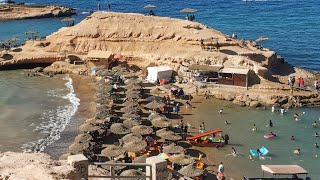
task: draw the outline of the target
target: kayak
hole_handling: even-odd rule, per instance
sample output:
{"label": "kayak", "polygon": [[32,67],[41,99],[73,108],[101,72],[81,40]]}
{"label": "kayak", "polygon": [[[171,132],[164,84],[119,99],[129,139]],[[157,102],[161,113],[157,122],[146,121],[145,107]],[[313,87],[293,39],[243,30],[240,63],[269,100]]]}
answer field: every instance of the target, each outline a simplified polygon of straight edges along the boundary
{"label": "kayak", "polygon": [[264,138],[269,139],[276,137],[273,135],[264,135]]}

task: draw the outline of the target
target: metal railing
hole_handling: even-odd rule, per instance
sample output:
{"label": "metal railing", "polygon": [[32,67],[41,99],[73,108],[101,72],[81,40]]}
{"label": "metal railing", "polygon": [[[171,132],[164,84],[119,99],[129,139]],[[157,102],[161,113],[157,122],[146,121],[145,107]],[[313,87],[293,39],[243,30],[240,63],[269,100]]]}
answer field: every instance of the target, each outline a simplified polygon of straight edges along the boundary
{"label": "metal railing", "polygon": [[[99,176],[95,175],[88,175],[89,178],[111,178],[111,180],[113,179],[126,178],[133,178],[131,179],[144,178],[144,179],[148,178],[151,180],[152,178],[152,166],[151,164],[143,163],[108,163],[98,162],[94,162],[94,163],[90,165],[105,165],[110,166],[109,172],[111,173],[108,175]],[[114,167],[117,166],[121,166],[134,167],[150,167],[149,169],[149,175],[145,175],[129,176],[125,176],[117,175],[113,172],[115,172]],[[146,168],[146,171],[148,171],[148,169]]]}

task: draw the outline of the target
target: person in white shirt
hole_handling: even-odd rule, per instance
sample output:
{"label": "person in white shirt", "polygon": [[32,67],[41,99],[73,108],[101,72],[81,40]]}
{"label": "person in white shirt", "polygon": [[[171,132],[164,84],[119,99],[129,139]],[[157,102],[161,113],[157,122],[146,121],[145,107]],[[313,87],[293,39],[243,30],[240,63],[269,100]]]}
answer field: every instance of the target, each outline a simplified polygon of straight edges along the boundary
{"label": "person in white shirt", "polygon": [[219,166],[218,167],[218,172],[223,173],[224,173],[224,166],[222,162],[221,162]]}

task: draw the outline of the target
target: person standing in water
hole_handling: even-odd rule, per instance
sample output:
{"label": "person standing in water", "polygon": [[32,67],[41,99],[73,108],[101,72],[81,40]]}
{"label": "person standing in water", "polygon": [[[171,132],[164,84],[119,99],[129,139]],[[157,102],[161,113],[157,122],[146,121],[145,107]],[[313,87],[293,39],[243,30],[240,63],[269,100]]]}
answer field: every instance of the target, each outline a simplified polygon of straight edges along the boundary
{"label": "person standing in water", "polygon": [[254,123],[252,131],[255,132],[257,131],[256,125]]}
{"label": "person standing in water", "polygon": [[237,154],[237,153],[234,147],[232,147],[231,150],[232,153],[235,157]]}
{"label": "person standing in water", "polygon": [[317,128],[318,126],[316,120],[312,125],[313,128]]}
{"label": "person standing in water", "polygon": [[273,127],[273,123],[270,119],[269,122],[269,127]]}

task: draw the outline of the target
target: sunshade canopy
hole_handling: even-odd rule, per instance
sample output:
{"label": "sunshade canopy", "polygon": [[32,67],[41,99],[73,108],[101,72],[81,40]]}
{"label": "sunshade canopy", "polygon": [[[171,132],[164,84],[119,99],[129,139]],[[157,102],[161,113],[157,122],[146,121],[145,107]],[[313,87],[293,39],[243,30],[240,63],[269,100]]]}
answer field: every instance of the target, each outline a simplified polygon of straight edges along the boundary
{"label": "sunshade canopy", "polygon": [[301,167],[297,165],[261,165],[262,170],[265,172],[275,175],[285,175],[302,174],[308,174],[308,172],[306,170]]}

